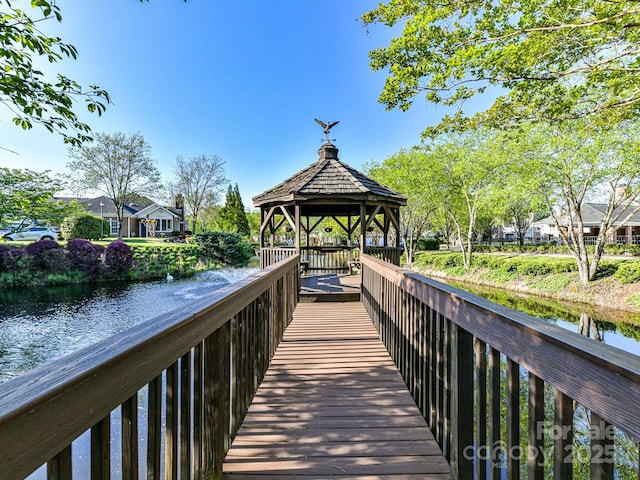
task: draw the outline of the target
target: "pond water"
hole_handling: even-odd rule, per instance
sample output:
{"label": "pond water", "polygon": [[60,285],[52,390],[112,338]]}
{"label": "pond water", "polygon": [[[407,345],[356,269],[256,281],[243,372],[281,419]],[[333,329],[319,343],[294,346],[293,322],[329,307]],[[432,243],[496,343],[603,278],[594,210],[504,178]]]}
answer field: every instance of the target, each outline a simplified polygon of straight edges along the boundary
{"label": "pond water", "polygon": [[528,314],[566,329],[640,356],[640,320],[639,316],[627,312],[571,302],[551,300],[532,295],[517,294],[502,289],[452,281],[448,284],[488,299],[499,304]]}
{"label": "pond water", "polygon": [[251,268],[200,272],[193,277],[172,282],[161,281],[128,283],[116,282],[101,284],[83,284],[55,287],[23,289],[0,291],[0,383],[10,379],[45,363],[150,319],[159,314],[176,308],[257,271]]}

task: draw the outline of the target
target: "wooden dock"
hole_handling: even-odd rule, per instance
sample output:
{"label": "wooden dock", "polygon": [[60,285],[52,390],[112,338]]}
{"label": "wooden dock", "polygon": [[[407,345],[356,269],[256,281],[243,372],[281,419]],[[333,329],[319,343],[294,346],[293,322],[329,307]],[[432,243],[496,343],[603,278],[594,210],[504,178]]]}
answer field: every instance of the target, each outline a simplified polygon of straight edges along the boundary
{"label": "wooden dock", "polygon": [[299,303],[295,311],[293,323],[289,326],[227,456],[223,468],[223,479],[247,480],[254,479],[265,480],[295,478],[313,479],[336,478],[368,480],[377,479],[413,480],[426,479],[434,480],[451,479],[450,469],[440,450],[389,355],[378,338],[377,333],[362,304],[358,302],[339,303]]}

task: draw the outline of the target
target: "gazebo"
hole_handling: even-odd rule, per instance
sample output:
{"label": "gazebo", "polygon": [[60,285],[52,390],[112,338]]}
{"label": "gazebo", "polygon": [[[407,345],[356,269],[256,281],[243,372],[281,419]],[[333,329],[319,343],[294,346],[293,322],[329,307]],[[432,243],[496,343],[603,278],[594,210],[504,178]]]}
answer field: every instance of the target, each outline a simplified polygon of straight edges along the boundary
{"label": "gazebo", "polygon": [[[358,263],[359,252],[363,251],[399,265],[400,256],[399,215],[401,205],[406,205],[406,198],[373,180],[338,159],[338,149],[328,139],[318,150],[319,157],[317,161],[276,186],[253,198],[253,204],[261,211],[260,242],[261,266],[264,268],[290,255],[300,254],[303,267],[310,270],[349,270]],[[343,232],[341,241],[326,244],[311,236],[322,221],[331,218]],[[377,241],[371,240],[374,232]],[[289,242],[281,242],[282,238],[286,238]]]}

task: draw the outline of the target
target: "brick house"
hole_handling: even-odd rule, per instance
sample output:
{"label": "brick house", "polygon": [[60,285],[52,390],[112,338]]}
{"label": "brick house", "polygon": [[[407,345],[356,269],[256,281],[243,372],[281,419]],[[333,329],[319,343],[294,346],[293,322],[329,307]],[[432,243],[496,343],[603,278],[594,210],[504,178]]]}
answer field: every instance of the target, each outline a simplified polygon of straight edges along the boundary
{"label": "brick house", "polygon": [[[147,222],[155,220],[155,237],[167,236],[173,231],[182,231],[187,228],[184,218],[184,208],[162,206],[143,196],[129,202],[125,203],[121,231],[123,237],[149,237],[151,232]],[[93,198],[76,198],[75,200],[82,204],[88,212],[97,217],[103,218],[109,222],[109,231],[105,232],[106,236],[118,236],[118,226],[116,209],[112,201],[104,195]],[[71,201],[71,198],[59,198],[63,201]]]}

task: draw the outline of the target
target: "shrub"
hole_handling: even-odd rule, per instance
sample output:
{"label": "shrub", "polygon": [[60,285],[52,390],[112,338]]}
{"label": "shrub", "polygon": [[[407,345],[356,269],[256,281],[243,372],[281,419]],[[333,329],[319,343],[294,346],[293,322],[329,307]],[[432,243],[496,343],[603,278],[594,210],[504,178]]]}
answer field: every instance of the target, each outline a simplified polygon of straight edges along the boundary
{"label": "shrub", "polygon": [[626,284],[635,282],[640,281],[640,262],[635,261],[633,262],[624,263],[619,266],[615,274],[614,275],[621,283]]}
{"label": "shrub", "polygon": [[436,238],[419,238],[416,242],[416,250],[424,251],[433,250],[439,250],[440,246],[440,240]]}
{"label": "shrub", "polygon": [[76,238],[92,240],[96,240],[100,239],[103,233],[109,231],[108,223],[106,221],[87,213],[79,213],[65,218],[61,225],[61,233],[65,239],[76,239]]}
{"label": "shrub", "polygon": [[87,240],[77,238],[68,241],[66,249],[69,261],[72,267],[90,276],[96,275],[100,272],[102,265],[102,255],[105,249],[103,246],[93,244]]}
{"label": "shrub", "polygon": [[5,253],[10,251],[12,249],[6,245],[0,244],[0,272],[4,270],[4,261],[3,261]]}
{"label": "shrub", "polygon": [[106,273],[110,275],[116,276],[126,272],[130,269],[133,263],[133,253],[131,248],[125,243],[121,241],[114,241],[107,246],[105,250],[105,261],[104,259]]}
{"label": "shrub", "polygon": [[23,258],[25,254],[24,250],[20,249],[11,249],[4,251],[0,254],[2,258],[2,263],[4,271],[10,272],[14,272],[19,271],[23,269]]}
{"label": "shrub", "polygon": [[63,270],[66,266],[66,260],[64,252],[56,241],[52,240],[41,240],[25,246],[24,253],[28,256],[27,263],[28,268],[35,270],[47,270],[52,271]]}
{"label": "shrub", "polygon": [[253,251],[247,241],[238,233],[220,232],[203,232],[195,235],[193,238],[194,243],[200,246],[204,254],[227,265],[236,266],[246,266],[253,255]]}

